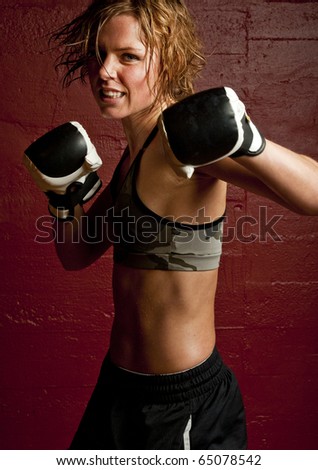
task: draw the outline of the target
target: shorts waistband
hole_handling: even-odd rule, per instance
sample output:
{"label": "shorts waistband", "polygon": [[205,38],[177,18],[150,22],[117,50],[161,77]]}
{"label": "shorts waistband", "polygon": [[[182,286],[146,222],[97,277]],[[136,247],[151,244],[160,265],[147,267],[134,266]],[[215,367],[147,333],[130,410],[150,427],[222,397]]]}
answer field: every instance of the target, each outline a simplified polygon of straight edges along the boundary
{"label": "shorts waistband", "polygon": [[183,372],[175,373],[164,375],[144,375],[125,370],[118,367],[112,363],[108,354],[105,359],[102,369],[101,378],[112,384],[117,393],[123,393],[133,395],[140,398],[144,401],[154,403],[175,403],[179,401],[191,400],[200,396],[212,390],[229,374],[229,370],[224,364],[216,348],[215,348],[207,360],[195,367]]}

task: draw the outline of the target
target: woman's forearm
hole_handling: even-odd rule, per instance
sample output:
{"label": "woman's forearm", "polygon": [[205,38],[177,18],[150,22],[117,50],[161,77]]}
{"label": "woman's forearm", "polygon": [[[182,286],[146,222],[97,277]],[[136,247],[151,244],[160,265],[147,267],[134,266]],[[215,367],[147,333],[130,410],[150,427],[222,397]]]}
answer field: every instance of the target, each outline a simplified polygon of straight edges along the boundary
{"label": "woman's forearm", "polygon": [[311,158],[294,152],[268,140],[265,149],[261,154],[255,157],[241,157],[235,160],[250,171],[261,181],[297,212],[307,215],[318,215],[318,163]]}

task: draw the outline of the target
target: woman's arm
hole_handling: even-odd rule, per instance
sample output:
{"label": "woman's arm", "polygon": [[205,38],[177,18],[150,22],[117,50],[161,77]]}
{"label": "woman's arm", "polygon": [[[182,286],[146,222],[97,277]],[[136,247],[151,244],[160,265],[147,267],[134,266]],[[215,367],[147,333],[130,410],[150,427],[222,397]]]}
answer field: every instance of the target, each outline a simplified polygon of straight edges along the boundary
{"label": "woman's arm", "polygon": [[111,230],[112,224],[110,223],[113,215],[113,204],[109,184],[86,213],[81,205],[75,206],[74,217],[72,221],[64,221],[56,220],[55,224],[55,228],[57,235],[55,243],[57,254],[64,268],[68,270],[77,270],[82,269],[90,265],[103,255],[112,244],[113,238]]}
{"label": "woman's arm", "polygon": [[251,172],[261,181],[291,207],[297,212],[307,215],[318,215],[318,163],[314,160],[304,155],[298,154],[268,140],[267,144],[263,153],[254,158],[244,157],[238,159],[238,163]]}
{"label": "woman's arm", "polygon": [[254,157],[248,156],[244,156],[233,159],[227,158],[216,162],[200,169],[212,176],[223,180],[254,193],[270,199],[295,212],[305,215],[318,215],[318,163],[311,158],[294,152],[279,145],[267,140],[265,149],[262,153]]}
{"label": "woman's arm", "polygon": [[245,107],[232,88],[224,87],[206,90],[193,95],[164,110],[159,120],[159,126],[167,157],[167,161],[176,173],[191,178],[195,167],[197,172],[205,173],[271,199],[297,212],[309,215],[318,215],[318,164],[313,160],[264,139],[263,135],[259,132],[246,113]]}

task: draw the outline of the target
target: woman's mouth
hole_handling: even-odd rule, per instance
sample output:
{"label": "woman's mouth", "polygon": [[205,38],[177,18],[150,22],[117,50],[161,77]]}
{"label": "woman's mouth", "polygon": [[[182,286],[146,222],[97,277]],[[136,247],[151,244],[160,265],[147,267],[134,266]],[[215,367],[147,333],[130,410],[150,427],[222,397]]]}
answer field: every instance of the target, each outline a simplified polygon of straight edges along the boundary
{"label": "woman's mouth", "polygon": [[125,94],[125,93],[117,91],[105,90],[101,90],[100,93],[101,98],[104,99],[118,99],[122,98]]}

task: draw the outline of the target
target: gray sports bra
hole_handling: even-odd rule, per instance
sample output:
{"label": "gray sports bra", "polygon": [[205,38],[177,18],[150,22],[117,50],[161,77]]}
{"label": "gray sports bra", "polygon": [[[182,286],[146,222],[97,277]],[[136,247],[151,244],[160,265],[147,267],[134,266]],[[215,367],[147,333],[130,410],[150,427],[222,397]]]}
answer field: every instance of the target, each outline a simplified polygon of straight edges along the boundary
{"label": "gray sports bra", "polygon": [[195,225],[176,222],[158,215],[145,206],[139,197],[136,188],[136,179],[142,155],[157,133],[157,127],[151,133],[132,164],[121,188],[117,194],[118,180],[121,166],[127,155],[126,150],[114,173],[111,183],[111,189],[114,205],[114,262],[135,268],[180,271],[196,271],[213,270],[218,268],[222,249],[222,233],[224,216],[211,223]]}

